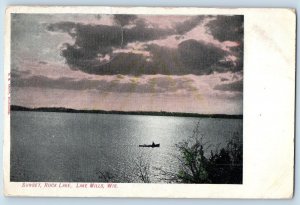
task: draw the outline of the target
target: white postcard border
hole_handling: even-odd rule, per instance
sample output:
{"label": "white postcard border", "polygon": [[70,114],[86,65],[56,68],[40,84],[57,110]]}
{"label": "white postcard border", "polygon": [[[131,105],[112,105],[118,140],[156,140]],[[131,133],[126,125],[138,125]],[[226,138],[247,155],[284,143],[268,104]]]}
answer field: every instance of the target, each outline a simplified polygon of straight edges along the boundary
{"label": "white postcard border", "polygon": [[[6,196],[55,196],[90,197],[113,197],[200,198],[291,198],[293,194],[294,166],[294,128],[295,94],[295,40],[296,18],[295,11],[291,9],[224,9],[202,8],[175,8],[141,7],[84,7],[80,6],[74,7],[37,7],[16,6],[6,9],[5,52],[5,64],[4,75],[6,79],[5,85],[4,104],[5,125],[4,136],[4,191]],[[75,188],[77,183],[71,183],[73,188],[22,188],[22,182],[10,182],[10,126],[9,103],[10,47],[10,13],[93,13],[110,14],[193,15],[199,14],[224,15],[244,15],[244,84],[243,137],[244,151],[243,184],[239,185],[196,184],[153,184],[119,183],[113,188],[107,188],[107,183],[101,183],[105,188]]]}

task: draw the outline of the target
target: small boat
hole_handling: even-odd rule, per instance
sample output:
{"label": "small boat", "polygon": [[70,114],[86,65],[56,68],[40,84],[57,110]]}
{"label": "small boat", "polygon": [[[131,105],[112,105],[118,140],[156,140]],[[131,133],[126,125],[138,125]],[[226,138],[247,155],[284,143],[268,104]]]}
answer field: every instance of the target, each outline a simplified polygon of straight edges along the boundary
{"label": "small boat", "polygon": [[145,145],[147,144],[139,145],[139,147],[149,147],[153,148],[156,147],[160,147],[160,144],[155,144],[154,142],[150,145]]}

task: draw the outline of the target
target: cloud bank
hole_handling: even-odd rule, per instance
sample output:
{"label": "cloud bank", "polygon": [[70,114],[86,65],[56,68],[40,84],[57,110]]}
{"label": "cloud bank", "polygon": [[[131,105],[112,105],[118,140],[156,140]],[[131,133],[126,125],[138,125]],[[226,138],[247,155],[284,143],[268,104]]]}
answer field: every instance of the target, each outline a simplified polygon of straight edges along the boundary
{"label": "cloud bank", "polygon": [[[71,22],[60,22],[49,24],[46,29],[50,32],[57,32],[66,33],[74,39],[74,44],[64,43],[61,49],[61,55],[69,67],[74,70],[79,70],[86,73],[100,75],[113,75],[118,74],[139,76],[148,74],[181,75],[191,74],[200,75],[209,74],[213,72],[225,72],[229,71],[236,72],[242,69],[242,62],[243,54],[242,50],[243,38],[243,16],[201,16],[191,17],[183,21],[174,23],[164,27],[147,20],[147,16],[145,17],[130,15],[114,15],[114,24],[108,25],[103,25],[87,24]],[[222,42],[233,42],[237,44],[231,48],[226,50],[218,45],[203,40],[187,38],[187,33],[200,26],[205,28],[206,34],[211,36],[222,45]],[[159,42],[168,41],[173,36],[178,46],[171,48]],[[230,59],[228,56],[235,57]]]}

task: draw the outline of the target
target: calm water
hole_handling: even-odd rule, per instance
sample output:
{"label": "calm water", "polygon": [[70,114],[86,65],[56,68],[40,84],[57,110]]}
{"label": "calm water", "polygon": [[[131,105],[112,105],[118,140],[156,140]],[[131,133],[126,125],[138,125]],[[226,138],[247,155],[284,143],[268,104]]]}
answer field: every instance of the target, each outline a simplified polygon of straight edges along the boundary
{"label": "calm water", "polygon": [[[11,117],[11,181],[38,181],[99,182],[99,171],[113,173],[117,176],[123,176],[132,181],[137,180],[131,175],[138,162],[146,163],[150,166],[151,174],[151,182],[162,182],[155,176],[159,173],[155,167],[176,171],[177,167],[175,156],[179,154],[175,145],[190,136],[198,121],[204,139],[215,145],[219,144],[224,145],[229,141],[236,132],[242,140],[242,119],[224,119],[156,116],[125,115],[70,113],[30,112],[13,111]],[[139,148],[138,144],[151,144],[153,141],[160,144],[161,148]]]}

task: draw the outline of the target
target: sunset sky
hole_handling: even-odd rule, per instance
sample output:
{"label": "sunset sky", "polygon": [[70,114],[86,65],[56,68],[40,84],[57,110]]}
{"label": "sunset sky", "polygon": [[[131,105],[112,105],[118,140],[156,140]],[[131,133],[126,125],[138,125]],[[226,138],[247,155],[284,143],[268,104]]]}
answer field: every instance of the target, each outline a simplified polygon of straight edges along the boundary
{"label": "sunset sky", "polygon": [[12,14],[11,39],[11,50],[12,104],[29,107],[65,107],[77,109],[128,110],[163,111],[226,114],[242,114],[243,90],[243,16],[161,16],[139,15],[61,14]]}

